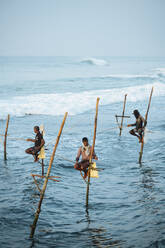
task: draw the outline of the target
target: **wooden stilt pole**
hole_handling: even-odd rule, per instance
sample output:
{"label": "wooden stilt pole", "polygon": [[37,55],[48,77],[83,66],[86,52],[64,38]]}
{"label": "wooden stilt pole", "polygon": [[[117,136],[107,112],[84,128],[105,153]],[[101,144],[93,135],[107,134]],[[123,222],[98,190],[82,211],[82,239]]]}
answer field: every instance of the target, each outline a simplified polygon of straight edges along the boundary
{"label": "wooden stilt pole", "polygon": [[[90,165],[92,162],[92,158],[94,150],[96,137],[97,123],[98,110],[98,106],[100,98],[97,98],[96,107],[95,121],[94,126],[94,130],[93,143],[91,152],[89,161]],[[86,208],[88,208],[89,191],[90,179],[90,166],[89,164],[88,175],[88,180],[86,194]]]}
{"label": "wooden stilt pole", "polygon": [[119,116],[115,115],[117,126],[118,124],[118,126],[120,130],[120,125],[118,121],[118,117]]}
{"label": "wooden stilt pole", "polygon": [[44,159],[41,160],[42,170],[42,176],[44,176]]}
{"label": "wooden stilt pole", "polygon": [[130,118],[130,116],[128,116],[116,115],[116,117],[121,117],[126,118]]}
{"label": "wooden stilt pole", "polygon": [[35,185],[36,184],[37,188],[41,194],[41,192],[42,192],[36,180],[35,181],[35,176],[33,174],[32,176],[34,180]]}
{"label": "wooden stilt pole", "polygon": [[123,121],[125,110],[126,100],[127,94],[125,94],[124,102],[122,116],[120,128],[120,131],[119,136],[121,136],[123,125]]}
{"label": "wooden stilt pole", "polygon": [[[33,177],[35,185],[36,183],[37,188],[41,194],[42,191],[39,186],[38,183],[35,178],[36,177],[42,178],[42,179],[46,177],[44,176],[43,176],[36,174],[31,174],[32,178]],[[58,180],[54,178],[58,178],[60,177],[53,176],[49,176],[48,179],[56,182],[61,182]]]}
{"label": "wooden stilt pole", "polygon": [[[147,121],[149,109],[150,108],[151,100],[153,92],[153,87],[152,87],[149,100],[148,106],[145,116],[145,123]],[[144,127],[143,141],[141,144],[141,149],[139,155],[139,162],[141,165],[142,155],[143,155],[144,141],[145,129]]]}
{"label": "wooden stilt pole", "polygon": [[49,164],[48,171],[47,169],[47,174],[46,174],[44,183],[40,196],[40,200],[38,205],[38,209],[37,209],[33,223],[33,226],[32,224],[31,229],[30,238],[33,238],[35,231],[37,223],[41,209],[41,207],[44,196],[48,181],[49,176],[51,171],[51,167],[54,159],[55,154],[60,138],[65,122],[68,113],[66,112],[64,116],[64,118],[59,131],[56,141],[51,158]]}
{"label": "wooden stilt pole", "polygon": [[[44,176],[44,159],[41,159],[42,172],[42,176]],[[41,132],[43,137],[45,132],[44,131],[44,126],[43,125],[39,127],[43,129],[42,130]]]}
{"label": "wooden stilt pole", "polygon": [[7,143],[7,136],[8,128],[10,117],[10,115],[8,115],[7,119],[5,132],[4,141],[4,160],[7,160],[6,145]]}

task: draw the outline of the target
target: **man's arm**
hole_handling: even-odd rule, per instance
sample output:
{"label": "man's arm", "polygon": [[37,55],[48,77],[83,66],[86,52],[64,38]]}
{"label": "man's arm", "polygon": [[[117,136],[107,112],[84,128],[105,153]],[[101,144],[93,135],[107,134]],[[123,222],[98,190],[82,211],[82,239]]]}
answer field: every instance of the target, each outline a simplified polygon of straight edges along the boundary
{"label": "man's arm", "polygon": [[141,115],[141,119],[143,123],[143,128],[145,128],[147,124],[147,122]]}
{"label": "man's arm", "polygon": [[81,155],[81,147],[80,147],[77,154],[76,159],[77,163],[78,162]]}
{"label": "man's arm", "polygon": [[30,138],[26,139],[26,141],[35,142],[37,140],[33,139],[28,139]]}
{"label": "man's arm", "polygon": [[136,126],[136,122],[133,124],[128,124],[127,127]]}

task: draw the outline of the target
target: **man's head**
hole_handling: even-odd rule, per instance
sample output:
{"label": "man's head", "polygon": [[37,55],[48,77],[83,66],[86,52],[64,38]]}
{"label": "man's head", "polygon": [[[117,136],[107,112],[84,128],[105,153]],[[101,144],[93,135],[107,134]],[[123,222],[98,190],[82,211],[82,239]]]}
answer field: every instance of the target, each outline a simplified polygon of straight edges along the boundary
{"label": "man's head", "polygon": [[136,119],[137,118],[138,118],[140,114],[138,110],[134,110],[133,113]]}
{"label": "man's head", "polygon": [[88,146],[88,139],[89,138],[86,137],[82,138],[82,143],[85,145],[83,146]]}
{"label": "man's head", "polygon": [[34,132],[37,133],[40,131],[39,126],[34,126]]}

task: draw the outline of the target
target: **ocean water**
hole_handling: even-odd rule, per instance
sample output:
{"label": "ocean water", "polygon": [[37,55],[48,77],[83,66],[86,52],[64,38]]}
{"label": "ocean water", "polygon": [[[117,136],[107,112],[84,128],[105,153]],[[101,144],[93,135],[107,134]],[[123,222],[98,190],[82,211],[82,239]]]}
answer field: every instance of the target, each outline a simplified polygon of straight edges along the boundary
{"label": "ocean water", "polygon": [[[112,57],[0,57],[0,134],[4,135],[7,115],[10,114],[10,119],[7,146],[7,162],[3,161],[3,136],[0,137],[0,248],[17,247],[77,247],[131,247],[165,247],[165,157],[164,153],[165,149],[165,58]],[[39,195],[30,173],[41,174],[41,164],[33,162],[33,158],[23,151],[32,144],[22,139],[34,138],[33,126],[44,124],[46,147],[45,172],[46,172],[60,126],[66,111],[68,115],[52,167],[51,176],[60,176],[60,182],[49,181],[46,191],[34,238],[29,239],[30,229],[39,200]],[[82,179],[79,172],[73,169],[73,165],[82,137],[87,136],[92,145],[96,100],[100,96],[96,143],[95,148],[98,158],[97,167],[105,169],[99,172],[99,179],[91,179],[88,212],[85,207],[86,193],[86,184]],[[154,90],[149,113],[143,156],[141,166],[138,162],[140,147],[137,139],[129,134],[130,128],[126,128],[126,124],[136,122],[131,112],[137,108],[143,116],[145,115],[152,86],[154,86]],[[127,94],[127,100],[125,114],[130,116],[130,119],[125,119],[123,132],[120,138],[115,116],[122,114],[124,95]],[[39,181],[41,189],[44,180]]]}

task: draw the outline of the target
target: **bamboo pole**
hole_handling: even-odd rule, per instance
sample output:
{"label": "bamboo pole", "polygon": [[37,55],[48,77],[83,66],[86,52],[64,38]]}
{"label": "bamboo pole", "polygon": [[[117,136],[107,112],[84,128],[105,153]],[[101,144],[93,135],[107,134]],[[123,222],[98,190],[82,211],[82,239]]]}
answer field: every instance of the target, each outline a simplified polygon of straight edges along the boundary
{"label": "bamboo pole", "polygon": [[38,208],[35,214],[35,219],[34,217],[33,226],[32,224],[31,229],[30,238],[33,238],[35,231],[36,227],[40,212],[41,212],[41,207],[44,196],[46,189],[48,181],[49,176],[51,171],[51,167],[53,162],[56,151],[60,138],[65,122],[68,113],[66,112],[64,116],[64,118],[59,131],[56,141],[51,158],[49,164],[48,171],[47,169],[47,174],[46,174],[44,183],[41,194],[40,195],[40,200],[38,206]]}
{"label": "bamboo pole", "polygon": [[[33,176],[41,178],[45,178],[47,176],[42,176],[38,174],[30,174]],[[49,176],[48,180],[49,179],[54,178],[62,178],[58,176]]]}
{"label": "bamboo pole", "polygon": [[[151,102],[151,100],[153,92],[153,87],[152,87],[149,99],[148,107],[145,115],[145,123],[147,120],[149,111]],[[145,129],[144,127],[143,141],[141,144],[141,149],[139,155],[139,162],[141,165],[142,155],[143,155],[144,141]]]}
{"label": "bamboo pole", "polygon": [[126,100],[127,94],[125,94],[124,102],[122,116],[120,128],[120,131],[119,136],[121,136],[123,125],[123,121],[125,110]]}
{"label": "bamboo pole", "polygon": [[35,181],[35,176],[32,174],[31,174],[34,180],[35,185],[36,184],[37,188],[41,194],[41,192],[42,192],[36,180]]}
{"label": "bamboo pole", "polygon": [[118,117],[119,116],[115,115],[117,126],[118,124],[118,126],[120,130],[120,125],[118,121]]}
{"label": "bamboo pole", "polygon": [[98,108],[100,98],[97,98],[96,105],[96,112],[95,116],[94,131],[93,142],[90,156],[89,163],[88,176],[88,180],[86,194],[86,208],[88,208],[89,191],[90,179],[90,165],[92,162],[92,158],[94,150],[96,137],[97,124]]}
{"label": "bamboo pole", "polygon": [[[58,182],[59,182],[61,181],[54,179],[57,178],[61,178],[59,177],[53,176],[49,176],[48,179],[51,180]],[[46,177],[44,176],[43,176],[36,174],[31,174],[31,175],[33,178],[38,177],[43,179],[44,178]]]}
{"label": "bamboo pole", "polygon": [[42,176],[44,176],[44,159],[41,160],[42,170]]}
{"label": "bamboo pole", "polygon": [[[44,176],[44,159],[41,160],[42,172],[42,176]],[[42,132],[42,136],[44,136],[44,127],[42,125],[43,129]]]}
{"label": "bamboo pole", "polygon": [[[39,186],[35,178],[36,177],[42,178],[42,179],[46,177],[44,176],[43,176],[35,174],[31,174],[32,178],[33,177],[35,185],[37,186],[37,188],[41,194],[42,191]],[[56,182],[61,182],[59,180],[53,179],[57,177],[51,176],[49,177],[48,178],[48,179]]]}
{"label": "bamboo pole", "polygon": [[8,113],[7,121],[6,122],[6,126],[4,140],[4,160],[7,160],[7,154],[6,150],[7,138],[8,127],[9,125],[10,116]]}
{"label": "bamboo pole", "polygon": [[121,117],[126,118],[130,118],[130,116],[117,115],[115,116],[117,117]]}

